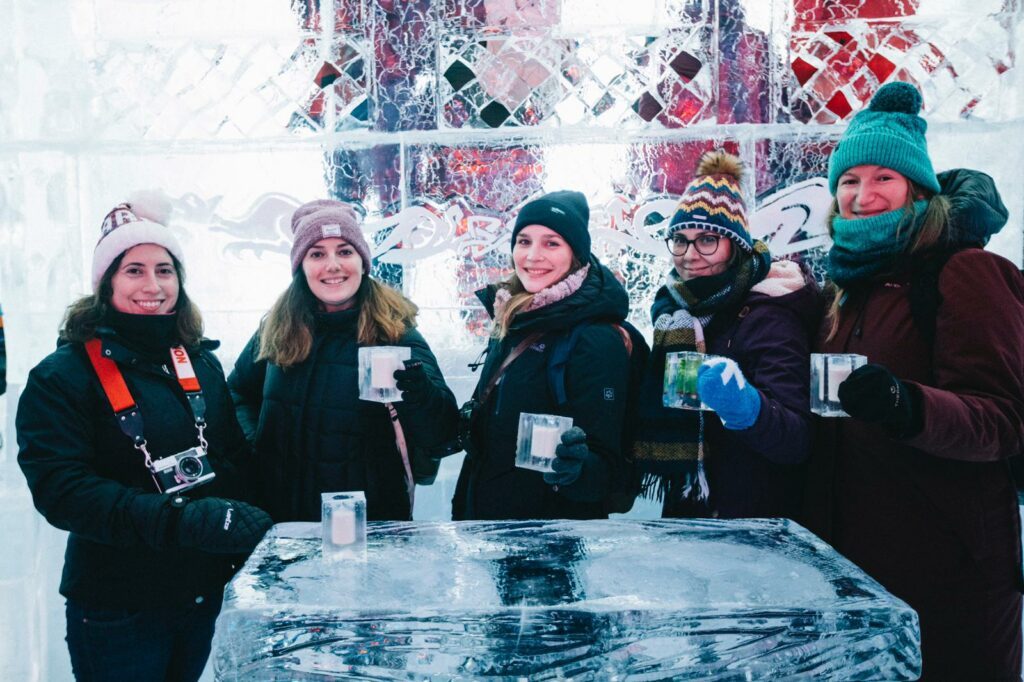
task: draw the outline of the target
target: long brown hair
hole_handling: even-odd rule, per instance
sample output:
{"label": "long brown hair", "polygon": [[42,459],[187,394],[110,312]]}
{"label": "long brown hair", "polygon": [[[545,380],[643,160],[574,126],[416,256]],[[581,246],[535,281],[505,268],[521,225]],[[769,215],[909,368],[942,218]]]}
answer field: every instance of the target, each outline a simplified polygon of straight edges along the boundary
{"label": "long brown hair", "polygon": [[[83,343],[95,337],[97,327],[101,326],[110,308],[110,303],[113,293],[112,280],[120,265],[126,252],[122,252],[112,263],[105,272],[94,294],[79,298],[66,309],[59,334],[61,339],[73,342]],[[185,289],[185,272],[183,264],[168,251],[178,278],[179,288],[175,310],[177,314],[177,335],[184,345],[191,348],[196,347],[203,338],[204,328],[201,315],[196,305],[190,300]]]}
{"label": "long brown hair", "polygon": [[[315,316],[320,304],[308,286],[304,272],[300,268],[293,276],[291,283],[274,304],[263,320],[260,330],[260,346],[258,359],[266,359],[285,369],[303,362],[312,351]],[[396,290],[365,275],[355,296],[359,313],[357,325],[357,337],[359,345],[368,345],[397,342],[410,328],[415,327],[415,318],[418,312],[417,306]]]}
{"label": "long brown hair", "polygon": [[[492,338],[503,339],[507,334],[514,317],[528,308],[535,295],[526,291],[514,270],[509,278],[499,283],[498,288],[507,290],[511,296],[494,319],[492,331]],[[567,273],[561,281],[583,267],[583,263],[574,254]]]}
{"label": "long brown hair", "polygon": [[[949,200],[944,195],[931,195],[929,191],[908,179],[909,188],[903,208],[904,218],[900,226],[912,224],[915,197],[925,197],[928,202],[921,225],[915,237],[908,242],[905,255],[921,253],[948,245],[951,239],[949,222],[950,208]],[[840,307],[846,292],[834,283],[830,287],[832,291],[832,298],[827,314],[829,330],[826,340],[831,340],[838,331]],[[827,218],[829,236],[834,232],[833,221],[839,214],[838,202],[834,197]]]}

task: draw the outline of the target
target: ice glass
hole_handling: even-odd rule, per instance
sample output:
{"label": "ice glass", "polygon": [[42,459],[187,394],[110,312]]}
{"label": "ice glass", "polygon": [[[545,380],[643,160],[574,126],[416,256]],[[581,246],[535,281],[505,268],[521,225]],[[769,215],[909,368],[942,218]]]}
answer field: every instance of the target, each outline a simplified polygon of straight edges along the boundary
{"label": "ice glass", "polygon": [[359,399],[384,403],[401,401],[401,393],[397,388],[393,374],[395,370],[404,368],[403,361],[411,359],[411,351],[410,347],[394,346],[375,346],[358,348]]}
{"label": "ice glass", "polygon": [[700,410],[711,411],[711,409],[700,400],[697,389],[697,380],[698,370],[705,360],[721,357],[716,355],[687,351],[685,352],[671,352],[666,354],[663,389],[663,403],[665,407],[688,410]]}
{"label": "ice glass", "polygon": [[573,422],[572,418],[553,415],[521,413],[519,423],[516,460],[516,467],[551,473],[557,445],[561,443],[562,434],[572,428]]}
{"label": "ice glass", "polygon": [[840,384],[856,369],[866,364],[867,360],[866,356],[855,354],[816,354],[811,354],[811,411],[825,417],[845,417],[849,416],[842,408],[839,401],[838,390]]}
{"label": "ice glass", "polygon": [[326,560],[343,559],[353,559],[365,556],[366,546],[366,501],[364,493],[360,491],[322,493],[322,554]]}

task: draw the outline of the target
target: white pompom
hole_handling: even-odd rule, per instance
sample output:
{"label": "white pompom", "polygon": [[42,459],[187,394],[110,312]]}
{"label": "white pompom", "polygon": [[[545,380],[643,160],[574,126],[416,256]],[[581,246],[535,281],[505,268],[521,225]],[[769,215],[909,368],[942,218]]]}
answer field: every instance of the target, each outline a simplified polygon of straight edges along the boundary
{"label": "white pompom", "polygon": [[140,218],[166,226],[173,210],[173,206],[169,198],[161,190],[142,190],[131,193],[126,202],[130,207],[133,213]]}

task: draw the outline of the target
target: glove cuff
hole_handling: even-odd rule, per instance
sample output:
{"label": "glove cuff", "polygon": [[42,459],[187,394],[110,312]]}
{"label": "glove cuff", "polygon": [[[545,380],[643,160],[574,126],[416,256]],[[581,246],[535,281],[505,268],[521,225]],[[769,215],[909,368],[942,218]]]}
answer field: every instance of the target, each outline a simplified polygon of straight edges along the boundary
{"label": "glove cuff", "polygon": [[569,484],[557,486],[557,490],[570,500],[577,502],[592,503],[599,502],[607,497],[609,490],[609,482],[608,467],[602,458],[590,452],[588,457],[583,460],[580,474],[576,481]]}
{"label": "glove cuff", "polygon": [[919,388],[915,385],[908,382],[898,381],[900,398],[905,402],[901,406],[898,420],[885,423],[884,427],[890,437],[900,440],[910,439],[922,432],[924,426],[921,405],[923,398]]}

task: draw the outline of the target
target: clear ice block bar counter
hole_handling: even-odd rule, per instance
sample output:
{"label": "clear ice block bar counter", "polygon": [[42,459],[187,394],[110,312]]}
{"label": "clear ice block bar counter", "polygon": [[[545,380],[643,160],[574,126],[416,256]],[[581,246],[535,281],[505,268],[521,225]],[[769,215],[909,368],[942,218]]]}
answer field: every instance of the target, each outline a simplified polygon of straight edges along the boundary
{"label": "clear ice block bar counter", "polygon": [[917,613],[819,539],[793,522],[773,519],[744,521],[662,520],[657,521],[369,523],[366,560],[322,561],[320,523],[276,525],[227,588],[214,642],[214,667],[217,680],[580,679],[584,680],[755,679],[816,675],[833,679],[915,680],[921,670]]}

